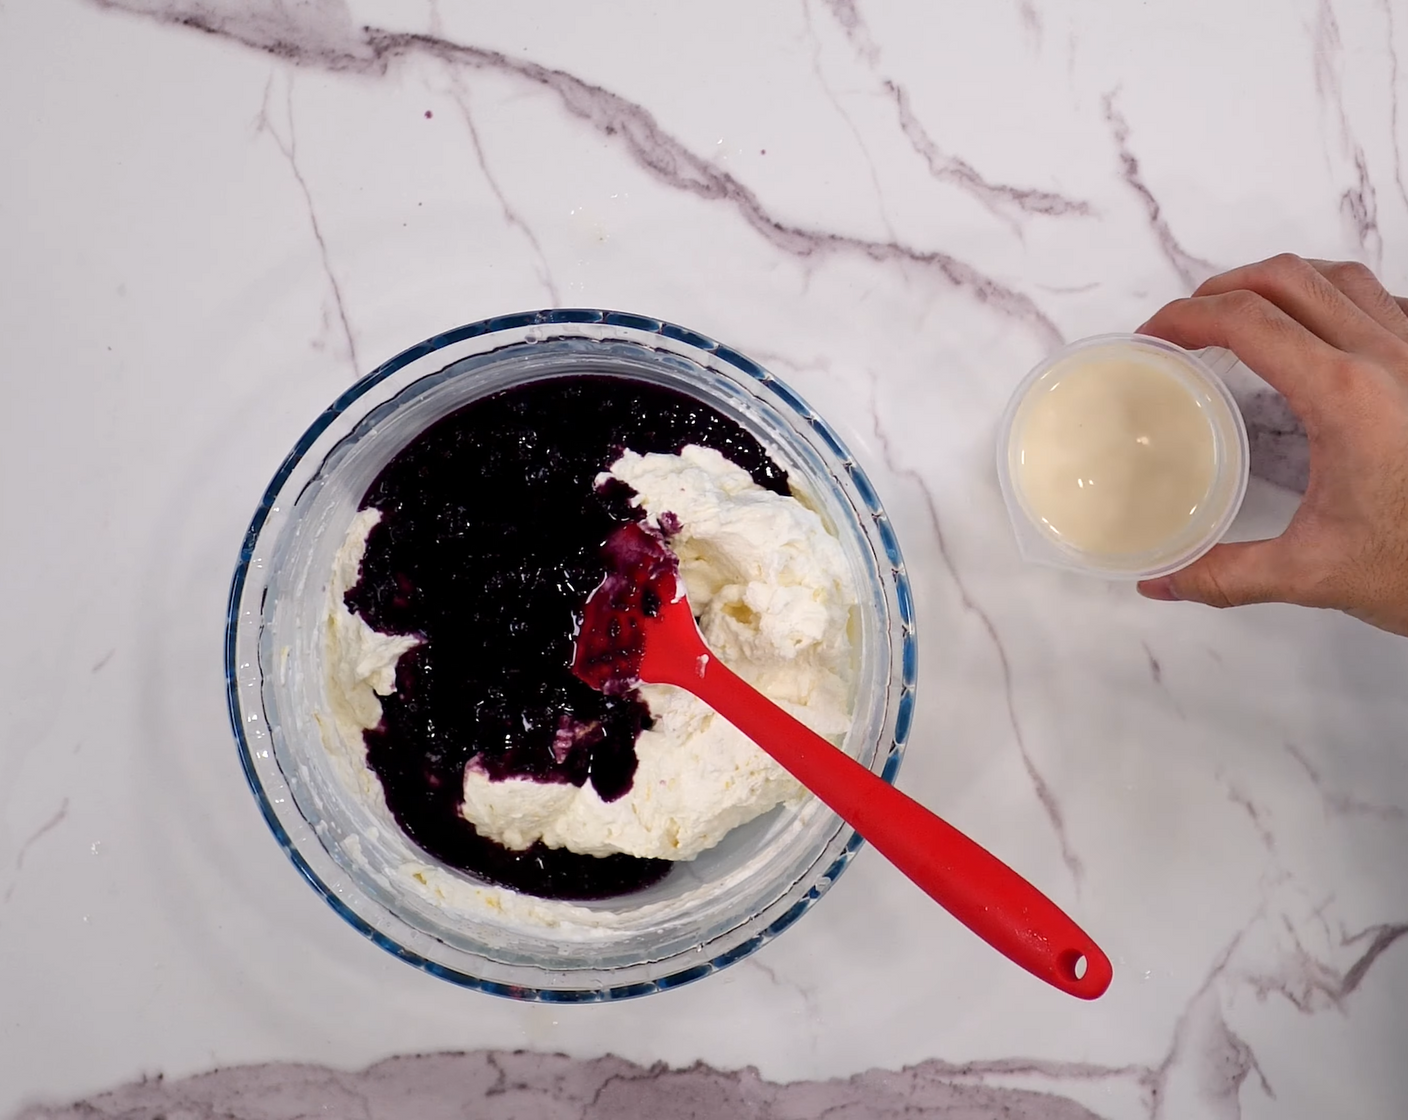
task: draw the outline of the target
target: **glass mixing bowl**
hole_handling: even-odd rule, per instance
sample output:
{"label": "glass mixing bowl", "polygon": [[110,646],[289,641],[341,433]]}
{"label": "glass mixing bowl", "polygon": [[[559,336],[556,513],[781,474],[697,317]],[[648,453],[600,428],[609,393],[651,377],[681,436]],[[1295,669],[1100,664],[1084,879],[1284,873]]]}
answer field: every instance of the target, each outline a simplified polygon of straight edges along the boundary
{"label": "glass mixing bowl", "polygon": [[271,831],[302,875],[350,925],[388,951],[431,974],[475,989],[531,1001],[595,1001],[643,995],[701,978],[748,955],[794,923],[836,881],[862,840],[814,797],[779,807],[730,833],[725,840],[639,893],[600,902],[569,903],[538,899],[486,884],[435,862],[408,841],[329,742],[322,625],[333,561],[368,485],[387,462],[429,424],[473,400],[525,381],[583,374],[609,375],[661,384],[701,399],[754,433],[788,471],[796,494],[819,513],[842,543],[859,593],[853,624],[857,661],[853,727],[843,747],[889,781],[898,769],[912,717],[917,659],[911,594],[894,532],[865,474],[830,428],[790,389],[753,361],[696,333],[657,320],[614,312],[562,309],[505,316],[453,329],[406,350],[351,387],[312,423],[272,479],[246,533],[231,587],[225,647],[229,711],[245,774]]}

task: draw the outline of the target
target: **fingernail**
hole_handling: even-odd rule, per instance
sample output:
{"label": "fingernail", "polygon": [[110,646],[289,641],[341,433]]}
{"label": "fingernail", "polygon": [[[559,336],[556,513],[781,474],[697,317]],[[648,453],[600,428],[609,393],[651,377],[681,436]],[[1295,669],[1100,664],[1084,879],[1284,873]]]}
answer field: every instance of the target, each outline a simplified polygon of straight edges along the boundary
{"label": "fingernail", "polygon": [[1146,598],[1159,601],[1177,601],[1181,599],[1175,588],[1171,577],[1164,577],[1156,579],[1144,581],[1137,585],[1138,592]]}

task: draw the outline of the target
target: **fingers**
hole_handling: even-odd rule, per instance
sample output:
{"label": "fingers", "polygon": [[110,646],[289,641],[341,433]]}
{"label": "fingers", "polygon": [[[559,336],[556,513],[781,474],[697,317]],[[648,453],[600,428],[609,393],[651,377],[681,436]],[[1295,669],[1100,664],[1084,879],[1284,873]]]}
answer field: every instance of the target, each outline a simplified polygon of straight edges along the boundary
{"label": "fingers", "polygon": [[[1243,289],[1262,296],[1329,344],[1348,353],[1358,353],[1381,358],[1402,358],[1402,343],[1407,336],[1387,327],[1382,320],[1393,313],[1395,326],[1402,315],[1389,298],[1387,306],[1372,297],[1373,288],[1388,297],[1366,267],[1345,262],[1322,262],[1324,271],[1295,255],[1284,254],[1210,278],[1193,295],[1219,295]],[[1408,332],[1408,320],[1400,325]]]}
{"label": "fingers", "polygon": [[1138,591],[1147,598],[1166,601],[1175,600],[1196,602],[1220,608],[1266,602],[1306,603],[1309,589],[1296,561],[1296,551],[1281,539],[1218,545],[1193,564],[1172,575],[1139,583]]}
{"label": "fingers", "polygon": [[1195,296],[1168,304],[1138,330],[1194,351],[1211,345],[1229,348],[1248,366],[1280,392],[1303,420],[1309,421],[1316,413],[1316,402],[1326,394],[1326,371],[1338,368],[1346,356],[1261,295],[1243,288],[1220,294]]}
{"label": "fingers", "polygon": [[1311,259],[1306,262],[1327,280],[1362,311],[1382,327],[1404,341],[1408,341],[1408,309],[1385,289],[1374,274],[1364,265],[1358,262],[1343,262]]}

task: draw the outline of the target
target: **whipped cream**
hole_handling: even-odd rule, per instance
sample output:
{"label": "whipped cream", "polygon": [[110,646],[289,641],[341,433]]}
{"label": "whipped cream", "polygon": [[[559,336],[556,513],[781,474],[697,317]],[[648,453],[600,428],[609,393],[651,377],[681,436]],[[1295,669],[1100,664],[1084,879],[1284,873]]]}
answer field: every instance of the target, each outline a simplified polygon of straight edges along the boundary
{"label": "whipped cream", "polygon": [[379,698],[395,691],[395,665],[401,656],[421,642],[415,635],[393,635],[379,632],[348,610],[343,599],[347,591],[357,583],[369,533],[381,518],[381,511],[371,508],[357,511],[333,565],[324,624],[324,651],[329,719],[314,713],[323,730],[323,740],[344,782],[376,804],[385,802],[379,780],[367,764],[363,730],[376,727],[383,716]]}

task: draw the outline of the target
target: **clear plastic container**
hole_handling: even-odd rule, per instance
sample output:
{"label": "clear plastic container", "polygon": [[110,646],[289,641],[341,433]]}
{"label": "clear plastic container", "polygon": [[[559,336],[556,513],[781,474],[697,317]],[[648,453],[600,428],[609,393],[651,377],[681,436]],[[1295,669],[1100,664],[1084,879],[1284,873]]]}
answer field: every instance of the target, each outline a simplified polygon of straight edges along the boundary
{"label": "clear plastic container", "polygon": [[[1202,556],[1227,533],[1242,503],[1249,478],[1249,447],[1245,423],[1222,378],[1238,360],[1227,350],[1211,349],[1193,353],[1160,339],[1134,334],[1108,334],[1080,340],[1047,357],[1019,384],[1004,414],[999,431],[996,468],[1021,555],[1031,562],[1117,580],[1150,579],[1176,572]],[[1154,546],[1131,552],[1112,552],[1084,550],[1062,536],[1033,507],[1022,487],[1020,467],[1024,430],[1036,399],[1076,370],[1112,357],[1124,362],[1146,363],[1173,377],[1190,396],[1209,426],[1214,463],[1210,483],[1186,522]]]}

